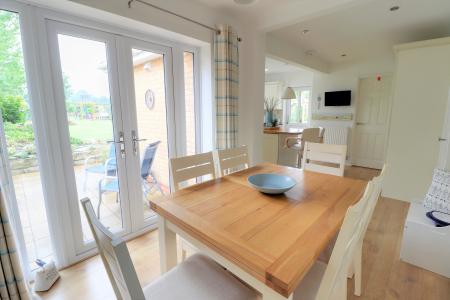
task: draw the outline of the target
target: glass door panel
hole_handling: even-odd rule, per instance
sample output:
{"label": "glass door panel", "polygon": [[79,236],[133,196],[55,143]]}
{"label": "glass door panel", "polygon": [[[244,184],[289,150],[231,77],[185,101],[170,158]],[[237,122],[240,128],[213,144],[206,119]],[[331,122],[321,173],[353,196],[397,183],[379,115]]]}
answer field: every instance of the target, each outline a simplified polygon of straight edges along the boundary
{"label": "glass door panel", "polygon": [[143,196],[142,201],[145,220],[154,217],[155,213],[149,208],[148,201],[151,197],[159,196],[162,193],[169,191],[170,176],[169,175],[169,154],[166,99],[166,85],[165,81],[166,75],[164,54],[154,52],[135,48],[131,48],[133,67],[134,89],[136,113],[137,132],[132,136],[133,142],[133,148],[136,148],[139,158],[139,179]]}
{"label": "glass door panel", "polygon": [[78,254],[93,247],[92,234],[79,200],[85,197],[90,199],[102,224],[117,234],[124,234],[129,232],[127,183],[122,174],[126,173],[125,162],[125,148],[118,81],[115,36],[104,32],[48,20],[48,31],[55,85],[57,117],[58,119],[65,176],[76,249]]}
{"label": "glass door panel", "polygon": [[184,52],[183,55],[184,77],[184,85],[185,107],[186,131],[186,155],[192,155],[197,153],[196,126],[196,116],[195,93],[194,58],[194,53],[190,52]]}
{"label": "glass door panel", "polygon": [[[46,213],[43,189],[38,158],[34,126],[32,116],[30,99],[27,89],[20,30],[19,14],[13,12],[0,10],[0,42],[0,107],[2,111],[3,123],[3,132],[1,132],[2,144],[6,143],[7,151],[6,159],[11,179],[3,178],[2,187],[10,200],[15,200],[19,216],[13,216],[16,220],[20,220],[22,232],[18,232],[19,246],[27,248],[25,253],[21,253],[27,264],[27,272],[38,268],[34,261],[39,258],[46,261],[54,258]],[[4,186],[5,182],[12,179],[12,185]]]}
{"label": "glass door panel", "polygon": [[[97,211],[97,215],[102,223],[114,231],[118,231],[123,228],[121,203],[119,188],[116,152],[116,145],[112,142],[114,138],[113,129],[114,129],[109,86],[106,43],[62,34],[58,34],[58,42],[63,79],[66,108],[73,162],[73,170],[75,175],[77,191],[79,199],[86,197],[90,198]],[[80,213],[82,217],[83,237],[85,242],[93,238],[80,204]]]}

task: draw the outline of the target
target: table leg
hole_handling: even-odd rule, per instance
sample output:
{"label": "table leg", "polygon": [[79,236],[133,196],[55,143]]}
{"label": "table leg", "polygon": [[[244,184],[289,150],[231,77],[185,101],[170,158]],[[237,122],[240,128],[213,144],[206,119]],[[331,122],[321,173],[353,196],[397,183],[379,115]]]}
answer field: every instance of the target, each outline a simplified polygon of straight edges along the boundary
{"label": "table leg", "polygon": [[159,239],[160,259],[160,269],[162,274],[168,271],[172,268],[177,265],[177,249],[176,234],[168,228],[167,224],[167,220],[160,216],[159,215],[158,222]]}
{"label": "table leg", "polygon": [[293,300],[293,292],[289,297],[285,297],[266,286],[265,286],[263,291],[259,291],[261,292],[261,295],[258,300]]}

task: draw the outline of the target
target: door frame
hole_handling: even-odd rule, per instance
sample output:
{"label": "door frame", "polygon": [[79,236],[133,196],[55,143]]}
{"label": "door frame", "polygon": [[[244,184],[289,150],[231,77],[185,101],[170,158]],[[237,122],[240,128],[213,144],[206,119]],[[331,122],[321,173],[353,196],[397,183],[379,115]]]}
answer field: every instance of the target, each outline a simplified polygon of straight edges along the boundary
{"label": "door frame", "polygon": [[[23,51],[29,97],[32,100],[30,104],[35,132],[38,159],[40,163],[40,169],[49,229],[54,253],[58,267],[63,268],[95,254],[98,251],[94,248],[78,254],[72,234],[73,230],[71,222],[67,222],[71,217],[71,211],[67,195],[68,188],[65,183],[64,160],[61,150],[57,147],[47,147],[47,145],[60,145],[62,140],[58,132],[57,110],[55,106],[56,93],[53,88],[51,63],[46,24],[48,20],[61,22],[106,32],[106,33],[122,35],[165,46],[175,49],[183,49],[194,53],[195,89],[196,114],[201,117],[201,113],[206,113],[200,99],[211,97],[209,89],[201,85],[200,80],[210,81],[211,72],[209,55],[212,48],[208,45],[192,46],[186,43],[190,43],[189,38],[182,42],[168,39],[158,33],[148,32],[149,26],[133,28],[129,22],[118,26],[117,19],[113,21],[101,20],[92,11],[65,11],[61,8],[48,9],[36,3],[20,2],[13,0],[1,0],[0,8],[19,13],[20,19]],[[204,146],[199,140],[205,136],[205,131],[202,127],[198,116],[196,125],[197,151],[202,151]],[[130,239],[152,229],[157,226],[149,226],[141,230],[127,235],[123,239]],[[179,147],[173,155],[183,155],[182,144],[178,143]],[[181,94],[174,93],[175,100]],[[209,135],[204,142],[209,143]],[[26,274],[27,278],[31,279],[31,274]],[[201,72],[207,68],[208,72]]]}
{"label": "door frame", "polygon": [[355,150],[357,146],[355,137],[357,122],[358,105],[359,105],[360,82],[362,79],[373,78],[380,75],[382,79],[385,76],[391,76],[391,92],[388,99],[388,104],[386,120],[385,139],[383,150],[383,159],[385,164],[387,152],[389,140],[389,136],[391,119],[391,113],[393,104],[393,100],[395,88],[395,73],[389,72],[382,72],[384,73],[369,74],[363,75],[358,77],[358,82],[356,98],[354,112],[354,117],[351,128],[352,132],[351,141],[351,156],[350,160],[352,165],[355,165],[354,160],[354,156]]}

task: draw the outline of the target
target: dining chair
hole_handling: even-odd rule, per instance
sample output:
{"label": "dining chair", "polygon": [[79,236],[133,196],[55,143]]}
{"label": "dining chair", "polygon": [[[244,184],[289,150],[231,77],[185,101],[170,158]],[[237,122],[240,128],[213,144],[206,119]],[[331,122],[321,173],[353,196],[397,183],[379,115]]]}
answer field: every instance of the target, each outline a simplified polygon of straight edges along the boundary
{"label": "dining chair", "polygon": [[343,177],[344,173],[345,164],[347,149],[347,145],[337,145],[316,143],[306,142],[305,144],[303,156],[302,166],[304,170],[312,171],[334,175]]}
{"label": "dining chair", "polygon": [[117,176],[117,164],[116,157],[115,144],[111,143],[109,147],[108,157],[103,164],[90,165],[90,161],[100,158],[98,155],[90,156],[85,159],[84,166],[84,173],[83,191],[86,191],[88,178],[88,173],[99,174],[105,174],[108,176]]}
{"label": "dining chair", "polygon": [[361,204],[359,201],[355,206],[354,204],[354,209],[366,209],[369,211],[368,214],[367,219],[363,220],[364,222],[363,234],[361,236],[356,248],[355,253],[349,274],[349,278],[354,277],[354,294],[357,296],[361,296],[362,286],[362,250],[364,238],[366,234],[369,224],[371,220],[377,203],[381,195],[381,188],[386,168],[386,165],[384,165],[381,172],[379,176],[374,178],[369,184],[373,185],[373,189],[368,199],[367,204]]}
{"label": "dining chair", "polygon": [[[152,172],[152,168],[153,164],[156,154],[157,149],[161,141],[157,141],[148,145],[144,151],[144,154],[141,161],[140,177],[141,185],[143,191],[144,197],[144,201],[147,202],[147,196],[155,189],[159,191],[163,195],[165,195],[157,179]],[[98,184],[98,195],[97,216],[100,217],[100,210],[102,202],[102,198],[103,193],[108,192],[114,192],[116,195],[116,202],[120,201],[119,200],[119,181],[117,175],[113,176],[109,176],[106,171],[103,177]]]}
{"label": "dining chair", "polygon": [[[323,143],[323,128],[304,128],[300,137],[287,137],[285,140],[285,147],[297,150],[297,167],[300,168],[302,160],[303,152],[304,147],[306,142]],[[293,140],[296,142],[291,145],[289,142]]]}
{"label": "dining chair", "polygon": [[[294,293],[293,299],[298,300],[343,300],[347,299],[347,279],[348,271],[352,262],[356,248],[364,230],[364,221],[368,216],[370,210],[364,209],[362,210],[350,207],[347,211],[328,264],[318,261],[313,266],[303,279],[297,288]],[[370,189],[365,193],[361,199],[362,203],[367,203],[372,193]]]}
{"label": "dining chair", "polygon": [[116,236],[103,226],[96,216],[91,201],[85,197],[81,202],[103,263],[117,299],[132,300],[173,300],[177,299],[194,300],[238,300],[257,299],[257,293],[242,283],[211,259],[203,255],[197,254],[176,266],[156,280],[142,289],[126,244],[121,238]]}
{"label": "dining chair", "polygon": [[180,184],[184,183],[189,180],[208,175],[212,175],[212,179],[216,179],[215,172],[215,168],[213,156],[212,152],[205,153],[181,157],[177,158],[173,158],[170,160],[172,175],[173,186],[175,191],[180,190]]}
{"label": "dining chair", "polygon": [[245,145],[236,148],[217,150],[218,169],[219,169],[220,176],[224,176],[236,171],[250,167],[249,166],[249,162],[248,147]]}
{"label": "dining chair", "polygon": [[[191,179],[195,179],[202,176],[210,175],[214,179],[216,178],[216,174],[214,160],[212,152],[205,153],[181,157],[177,158],[173,158],[170,160],[172,176],[173,186],[174,190],[176,191],[180,190],[180,184],[185,184],[181,189],[190,186],[185,183]],[[180,238],[181,258],[182,262],[186,259],[187,255],[187,251],[190,249],[195,250],[196,248],[184,239]]]}

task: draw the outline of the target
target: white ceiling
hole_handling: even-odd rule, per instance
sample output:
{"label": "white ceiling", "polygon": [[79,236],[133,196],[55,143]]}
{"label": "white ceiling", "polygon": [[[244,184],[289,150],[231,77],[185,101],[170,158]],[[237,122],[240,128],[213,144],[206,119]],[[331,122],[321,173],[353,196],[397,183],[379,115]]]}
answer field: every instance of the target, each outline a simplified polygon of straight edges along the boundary
{"label": "white ceiling", "polygon": [[[361,5],[347,7],[326,15],[321,15],[293,25],[270,32],[274,36],[289,43],[304,52],[313,50],[314,56],[332,64],[349,61],[358,61],[386,55],[392,55],[392,46],[396,44],[428,39],[450,36],[450,0],[377,0],[375,1],[362,1]],[[397,5],[401,8],[394,12],[389,11],[390,7]],[[301,33],[305,28],[311,31],[306,35]],[[345,53],[348,57],[340,57]]]}
{"label": "white ceiling", "polygon": [[302,72],[311,72],[304,69],[291,64],[267,57],[265,61],[266,74],[277,73],[283,73]]}

